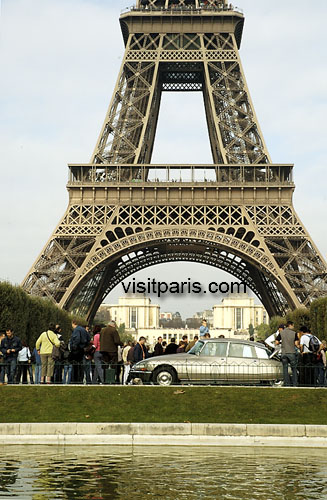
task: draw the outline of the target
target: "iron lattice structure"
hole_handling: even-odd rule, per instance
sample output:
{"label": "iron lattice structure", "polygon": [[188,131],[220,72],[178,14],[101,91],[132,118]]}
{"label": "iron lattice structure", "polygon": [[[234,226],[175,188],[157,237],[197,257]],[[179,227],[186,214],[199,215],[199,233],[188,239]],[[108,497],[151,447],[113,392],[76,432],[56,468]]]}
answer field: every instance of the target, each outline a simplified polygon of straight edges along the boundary
{"label": "iron lattice structure", "polygon": [[[69,165],[70,177],[68,184],[69,204],[65,214],[23,282],[24,289],[32,294],[49,298],[62,307],[92,318],[106,295],[122,280],[138,270],[163,262],[182,261],[201,262],[227,271],[248,285],[260,298],[270,315],[284,313],[287,308],[306,306],[314,299],[326,294],[326,264],[295,212],[292,203],[293,190],[292,165],[272,165],[253,107],[239,56],[244,20],[244,16],[225,1],[213,0],[138,0],[136,7],[121,15],[120,21],[126,49],[114,93],[90,163],[83,165]],[[203,96],[213,161],[210,165],[153,165],[151,161],[161,97],[163,91],[202,92]]]}

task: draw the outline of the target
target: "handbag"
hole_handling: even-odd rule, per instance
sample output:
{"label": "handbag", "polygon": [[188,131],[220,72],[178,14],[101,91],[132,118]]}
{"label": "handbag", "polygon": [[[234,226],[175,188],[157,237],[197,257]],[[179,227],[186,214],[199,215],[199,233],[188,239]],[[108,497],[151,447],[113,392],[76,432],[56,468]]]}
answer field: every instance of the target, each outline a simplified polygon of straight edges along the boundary
{"label": "handbag", "polygon": [[94,354],[96,350],[96,348],[93,344],[91,340],[84,348],[84,352],[86,359],[90,359],[89,360],[93,359]]}
{"label": "handbag", "polygon": [[48,332],[46,332],[46,334],[50,343],[53,345],[51,356],[54,361],[58,361],[60,358],[60,352],[59,347],[55,346],[55,344],[53,343],[49,337]]}

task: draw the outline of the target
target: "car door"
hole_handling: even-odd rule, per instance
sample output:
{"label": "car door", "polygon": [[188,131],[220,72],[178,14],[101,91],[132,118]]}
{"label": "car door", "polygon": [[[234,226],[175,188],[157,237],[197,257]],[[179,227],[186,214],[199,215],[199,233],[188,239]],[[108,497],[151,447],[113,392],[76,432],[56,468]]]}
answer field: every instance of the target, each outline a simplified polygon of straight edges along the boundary
{"label": "car door", "polygon": [[229,346],[227,365],[227,375],[228,381],[241,383],[254,382],[259,380],[259,372],[258,368],[259,364],[256,353],[255,346],[247,343],[232,341]]}
{"label": "car door", "polygon": [[204,343],[202,348],[198,351],[194,357],[194,360],[189,360],[187,364],[189,381],[196,383],[202,383],[206,382],[208,383],[222,380],[226,380],[227,354],[227,350],[228,342],[217,342],[212,341]]}
{"label": "car door", "polygon": [[260,380],[264,381],[269,380],[279,380],[283,378],[282,371],[282,363],[275,359],[271,359],[271,352],[264,347],[255,346],[256,353],[258,358],[259,364],[258,370],[260,375]]}

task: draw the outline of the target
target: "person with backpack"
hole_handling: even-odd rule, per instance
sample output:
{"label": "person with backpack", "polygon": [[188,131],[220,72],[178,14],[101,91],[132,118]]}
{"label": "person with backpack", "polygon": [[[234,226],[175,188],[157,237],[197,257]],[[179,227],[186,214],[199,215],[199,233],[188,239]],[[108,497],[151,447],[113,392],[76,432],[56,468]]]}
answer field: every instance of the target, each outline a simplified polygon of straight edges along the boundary
{"label": "person with backpack", "polygon": [[41,383],[51,384],[51,377],[53,376],[54,368],[54,360],[52,354],[54,346],[55,347],[59,348],[60,342],[56,334],[54,333],[55,327],[54,325],[49,325],[48,330],[42,333],[39,337],[36,342],[36,348],[41,358]]}
{"label": "person with backpack", "polygon": [[300,334],[302,334],[300,340],[300,349],[302,361],[303,376],[300,378],[304,385],[311,386],[316,385],[316,369],[315,365],[317,360],[317,355],[320,351],[322,347],[322,344],[318,338],[312,334],[306,326],[300,327]]}
{"label": "person with backpack", "polygon": [[73,331],[70,340],[70,357],[69,361],[73,364],[71,383],[75,383],[79,384],[83,383],[84,375],[84,371],[86,375],[86,383],[91,383],[90,373],[88,373],[86,359],[84,355],[84,349],[90,344],[91,336],[85,328],[79,325],[77,320],[73,318],[72,325]]}

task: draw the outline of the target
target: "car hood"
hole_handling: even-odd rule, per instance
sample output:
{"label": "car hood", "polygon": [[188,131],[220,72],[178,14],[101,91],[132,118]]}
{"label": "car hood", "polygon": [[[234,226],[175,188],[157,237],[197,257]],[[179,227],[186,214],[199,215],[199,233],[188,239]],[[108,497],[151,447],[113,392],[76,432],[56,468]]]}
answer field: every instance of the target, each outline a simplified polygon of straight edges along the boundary
{"label": "car hood", "polygon": [[186,353],[178,353],[176,354],[166,355],[151,357],[139,362],[132,366],[136,368],[139,363],[158,364],[169,362],[169,363],[179,361],[185,362],[185,361],[190,359],[194,359],[198,358],[194,355]]}

